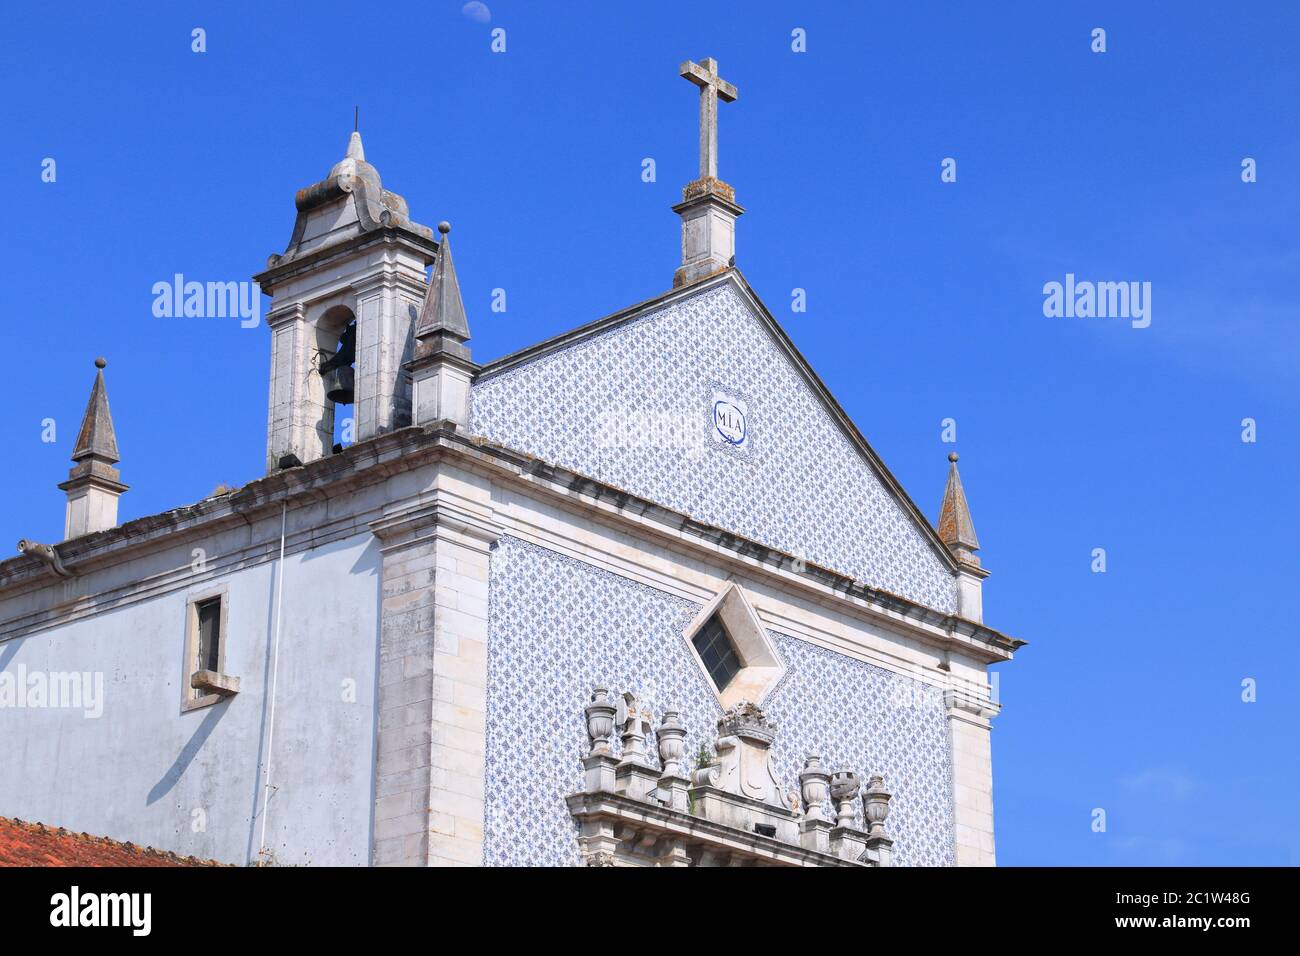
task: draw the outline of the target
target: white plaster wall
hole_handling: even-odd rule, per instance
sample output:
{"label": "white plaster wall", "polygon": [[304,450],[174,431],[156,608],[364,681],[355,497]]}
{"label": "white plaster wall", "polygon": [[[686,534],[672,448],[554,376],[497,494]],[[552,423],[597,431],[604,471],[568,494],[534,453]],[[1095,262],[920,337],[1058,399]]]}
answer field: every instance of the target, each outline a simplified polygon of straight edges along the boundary
{"label": "white plaster wall", "polygon": [[[265,745],[276,566],[274,560],[0,645],[0,671],[79,671],[103,674],[104,715],[92,720],[76,709],[0,709],[0,814],[237,864],[256,856],[260,839],[261,780],[259,766]],[[379,545],[367,532],[286,558],[273,751],[273,785],[266,839],[280,864],[365,865],[370,855],[379,580]],[[227,702],[181,713],[186,597],[225,586],[229,604],[226,672],[241,679],[241,692]],[[206,831],[194,832],[195,810],[206,814]],[[354,682],[355,702],[345,701],[345,681]]]}

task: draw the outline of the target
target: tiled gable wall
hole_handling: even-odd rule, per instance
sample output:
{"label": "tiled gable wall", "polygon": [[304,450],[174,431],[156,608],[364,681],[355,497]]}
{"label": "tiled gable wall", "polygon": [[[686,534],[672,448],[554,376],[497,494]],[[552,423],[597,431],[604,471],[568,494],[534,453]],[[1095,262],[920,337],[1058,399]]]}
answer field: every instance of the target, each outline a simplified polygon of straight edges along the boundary
{"label": "tiled gable wall", "polygon": [[[797,371],[731,286],[722,284],[574,346],[479,380],[473,388],[470,430],[499,443],[590,476],[718,526],[944,612],[956,611],[955,580],[929,541],[864,460]],[[745,409],[746,428],[742,446],[718,440],[711,412],[719,395]]]}

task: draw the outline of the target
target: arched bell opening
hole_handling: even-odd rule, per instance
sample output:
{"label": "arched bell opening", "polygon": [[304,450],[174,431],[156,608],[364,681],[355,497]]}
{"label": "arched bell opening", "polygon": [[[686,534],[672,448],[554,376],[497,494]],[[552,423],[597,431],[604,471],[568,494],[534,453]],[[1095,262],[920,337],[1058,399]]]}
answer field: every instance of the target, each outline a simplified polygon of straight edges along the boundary
{"label": "arched bell opening", "polygon": [[326,399],[337,405],[351,405],[355,401],[356,322],[354,318],[344,328],[340,335],[332,355],[323,359],[318,369],[323,379]]}
{"label": "arched bell opening", "polygon": [[352,442],[355,428],[354,416],[339,406],[354,405],[356,400],[356,322],[354,312],[345,305],[336,305],[327,309],[316,321],[316,373],[324,413],[323,422],[329,436],[329,447],[336,453]]}

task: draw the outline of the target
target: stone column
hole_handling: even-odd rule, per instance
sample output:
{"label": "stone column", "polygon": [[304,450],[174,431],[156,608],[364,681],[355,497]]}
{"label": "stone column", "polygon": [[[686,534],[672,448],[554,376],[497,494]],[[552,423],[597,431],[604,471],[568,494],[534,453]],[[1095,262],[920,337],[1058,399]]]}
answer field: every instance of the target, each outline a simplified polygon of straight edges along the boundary
{"label": "stone column", "polygon": [[324,457],[332,449],[334,420],[333,405],[326,401],[322,379],[313,369],[314,350],[319,346],[317,329],[307,321],[305,306],[300,302],[293,302],[266,315],[272,338],[267,439],[267,472],[279,469],[281,460],[291,456],[293,460],[304,463]]}
{"label": "stone column", "polygon": [[958,866],[995,866],[995,852],[993,822],[990,720],[1001,708],[986,697],[979,697],[965,690],[950,689],[944,692],[944,702],[947,711],[952,753],[955,861]]}
{"label": "stone column", "polygon": [[353,285],[356,295],[357,342],[356,374],[355,438],[360,441],[412,424],[412,387],[409,374],[404,367],[413,355],[413,332],[424,287],[424,272],[417,259],[399,259],[392,268]]}
{"label": "stone column", "polygon": [[481,865],[484,811],[489,549],[502,530],[488,519],[437,500],[422,507],[376,520],[370,527],[382,542],[383,570],[373,864],[378,865]]}

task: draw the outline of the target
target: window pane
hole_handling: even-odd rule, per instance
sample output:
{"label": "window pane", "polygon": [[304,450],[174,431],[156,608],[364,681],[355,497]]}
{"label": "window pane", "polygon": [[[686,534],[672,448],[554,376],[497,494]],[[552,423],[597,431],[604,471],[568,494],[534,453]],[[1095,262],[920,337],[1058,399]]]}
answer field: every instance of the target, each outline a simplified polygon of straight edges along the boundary
{"label": "window pane", "polygon": [[198,642],[197,669],[204,670],[218,671],[220,633],[221,599],[217,598],[200,603],[196,608],[198,620]]}
{"label": "window pane", "polygon": [[697,632],[692,641],[711,678],[719,690],[724,689],[731,681],[741,668],[741,664],[732,642],[716,614]]}

